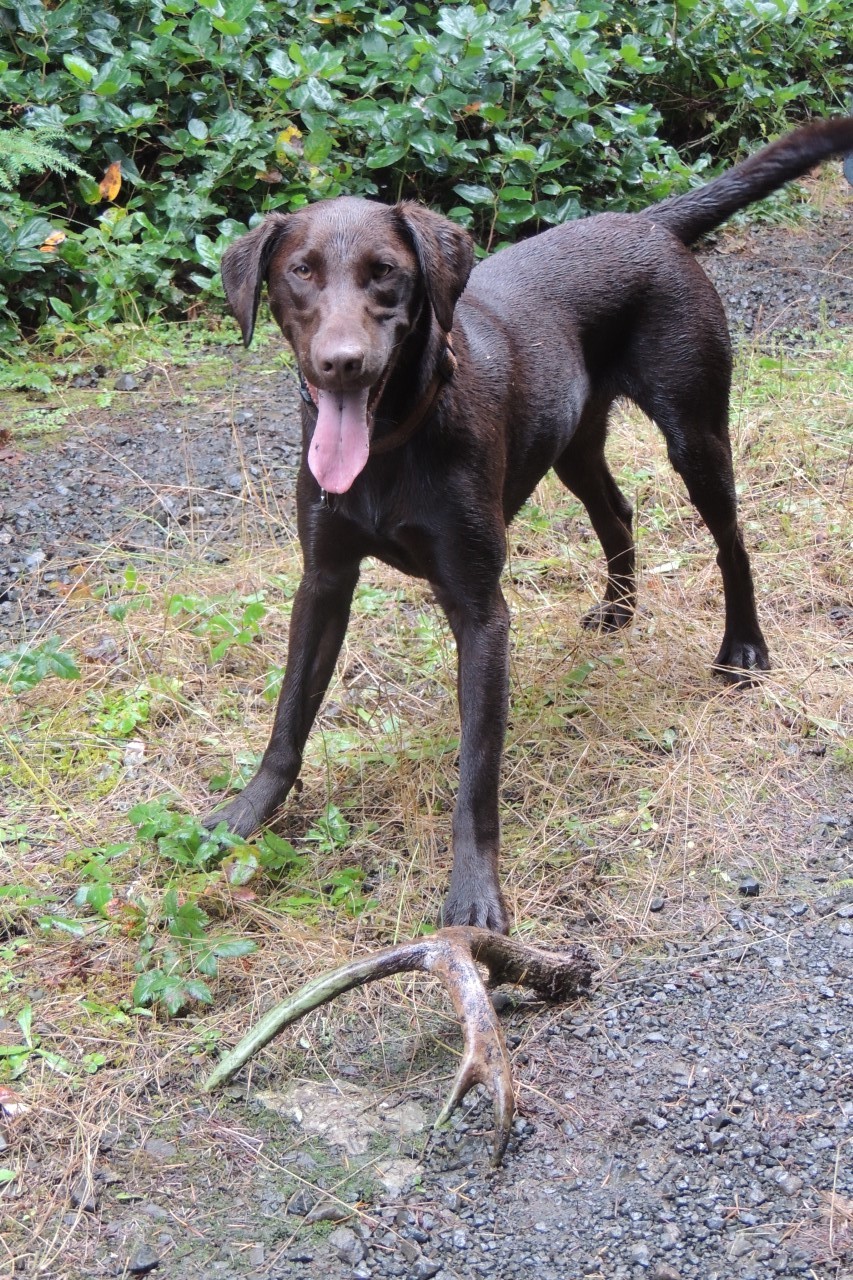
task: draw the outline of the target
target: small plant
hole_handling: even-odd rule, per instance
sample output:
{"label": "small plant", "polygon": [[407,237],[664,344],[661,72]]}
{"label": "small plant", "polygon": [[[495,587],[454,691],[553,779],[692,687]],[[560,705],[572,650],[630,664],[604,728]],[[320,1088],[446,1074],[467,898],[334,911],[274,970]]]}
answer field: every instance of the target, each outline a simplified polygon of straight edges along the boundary
{"label": "small plant", "polygon": [[133,1001],[137,1006],[160,1005],[171,1015],[178,1014],[194,1003],[211,1004],[213,997],[205,978],[216,978],[220,959],[246,956],[257,948],[250,939],[208,934],[209,917],[197,902],[181,899],[176,889],[169,889],[165,895],[156,917],[140,940],[140,957],[136,967],[142,971],[133,988]]}
{"label": "small plant", "polygon": [[364,894],[361,887],[365,879],[365,873],[361,868],[345,867],[331,874],[327,879],[324,889],[331,906],[343,910],[352,917],[356,917],[377,905],[376,900]]}
{"label": "small plant", "polygon": [[242,791],[257,771],[261,758],[259,753],[247,751],[237,752],[234,768],[224,770],[211,776],[208,782],[208,786],[211,792],[236,791]]}
{"label": "small plant", "polygon": [[259,639],[261,634],[260,624],[267,612],[262,592],[239,599],[239,612],[230,612],[225,606],[227,601],[206,599],[185,595],[174,595],[169,602],[166,614],[172,618],[187,614],[191,618],[190,628],[194,635],[208,637],[212,643],[210,655],[213,662],[219,661],[232,645],[248,646]]}
{"label": "small plant", "polygon": [[116,587],[111,583],[100,585],[93,589],[93,596],[106,599],[108,613],[115,621],[123,621],[130,612],[149,606],[151,602],[150,590],[140,576],[134,564],[128,564],[123,570],[120,587]]}
{"label": "small plant", "polygon": [[262,694],[264,700],[271,703],[277,701],[279,696],[284,679],[286,668],[282,665],[274,665],[268,669],[265,676]]}
{"label": "small plant", "polygon": [[126,692],[111,692],[104,699],[103,706],[95,721],[97,728],[108,737],[119,738],[127,738],[142,724],[148,721],[152,694],[151,688],[143,683]]}
{"label": "small plant", "polygon": [[36,1058],[40,1060],[50,1069],[67,1076],[73,1074],[72,1065],[66,1058],[43,1047],[41,1041],[41,1037],[34,1033],[32,1026],[32,1006],[27,1003],[18,1014],[16,1020],[22,1036],[22,1043],[4,1044],[0,1045],[0,1063],[5,1062],[5,1074],[8,1079],[15,1079],[26,1071],[31,1059]]}
{"label": "small plant", "polygon": [[127,816],[142,840],[154,842],[160,857],[183,868],[201,870],[218,865],[229,849],[241,841],[229,835],[223,822],[210,832],[192,815],[177,813],[159,799],[135,805]]}
{"label": "small plant", "polygon": [[55,636],[37,645],[25,643],[10,651],[0,654],[0,680],[9,685],[13,693],[28,691],[36,687],[44,680],[52,676],[62,679],[80,679],[80,671],[73,654],[62,648],[62,640]]}
{"label": "small plant", "polygon": [[329,804],[324,814],[318,821],[306,834],[305,839],[315,844],[318,852],[325,853],[332,852],[345,846],[350,837],[351,828],[349,823],[344,817],[339,808],[333,804]]}
{"label": "small plant", "polygon": [[25,173],[43,173],[47,171],[59,174],[73,173],[81,177],[86,176],[85,171],[58,147],[63,140],[63,131],[57,127],[46,126],[38,129],[9,128],[0,130],[0,187],[12,191]]}

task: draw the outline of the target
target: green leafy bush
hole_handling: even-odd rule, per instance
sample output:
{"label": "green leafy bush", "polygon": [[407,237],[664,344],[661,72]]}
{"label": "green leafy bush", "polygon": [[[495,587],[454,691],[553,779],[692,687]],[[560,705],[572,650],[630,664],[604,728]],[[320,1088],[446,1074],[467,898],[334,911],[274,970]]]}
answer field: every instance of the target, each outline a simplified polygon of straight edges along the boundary
{"label": "green leafy bush", "polygon": [[[271,0],[71,0],[53,7],[38,0],[0,0],[0,100],[8,104],[0,144],[33,132],[32,164],[5,167],[0,205],[0,335],[83,318],[95,325],[191,311],[197,297],[215,291],[220,253],[253,216],[341,193],[422,198],[469,226],[485,247],[602,206],[629,208],[663,197],[709,162],[810,113],[843,108],[849,79],[853,0],[647,0],[642,6],[611,0],[372,5],[353,0],[310,6]],[[123,185],[116,194],[102,177],[109,165],[119,166]]]}

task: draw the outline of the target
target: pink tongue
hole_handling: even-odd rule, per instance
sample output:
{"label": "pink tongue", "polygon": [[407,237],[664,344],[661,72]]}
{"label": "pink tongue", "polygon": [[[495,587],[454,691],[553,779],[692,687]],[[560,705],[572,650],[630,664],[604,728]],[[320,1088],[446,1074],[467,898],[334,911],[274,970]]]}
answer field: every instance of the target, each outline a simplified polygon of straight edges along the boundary
{"label": "pink tongue", "polygon": [[369,431],[367,417],[369,388],[350,392],[317,391],[318,416],[308,455],[309,466],[316,480],[325,491],[338,494],[346,492],[367,463],[369,452]]}

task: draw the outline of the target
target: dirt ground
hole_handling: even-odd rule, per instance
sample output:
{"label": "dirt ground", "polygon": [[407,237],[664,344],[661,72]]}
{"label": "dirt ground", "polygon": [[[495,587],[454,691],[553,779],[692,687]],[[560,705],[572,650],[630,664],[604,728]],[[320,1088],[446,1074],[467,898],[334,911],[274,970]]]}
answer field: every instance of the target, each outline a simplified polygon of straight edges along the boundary
{"label": "dirt ground", "polygon": [[[591,998],[565,1008],[507,996],[502,1011],[518,1092],[518,1115],[503,1168],[489,1169],[489,1099],[472,1097],[446,1133],[429,1129],[453,1073],[458,1036],[440,992],[406,979],[387,998],[371,990],[348,997],[340,1013],[313,1015],[219,1096],[204,1098],[195,1088],[210,1065],[209,1014],[192,1045],[164,1027],[129,1078],[125,1046],[84,1096],[70,1092],[57,1112],[0,1127],[0,1166],[23,1142],[26,1173],[0,1203],[9,1227],[0,1273],[64,1280],[149,1273],[175,1280],[369,1280],[370,1276],[638,1280],[839,1280],[853,1275],[853,807],[849,767],[812,736],[792,737],[771,761],[745,812],[720,811],[719,834],[745,852],[726,881],[679,877],[676,861],[665,865],[644,907],[642,938],[576,897],[565,942],[586,942],[601,965]],[[33,405],[30,422],[41,430],[6,442],[0,484],[0,631],[3,647],[52,631],[86,565],[119,570],[128,553],[150,555],[173,567],[293,544],[291,492],[298,455],[298,396],[288,368],[223,341],[218,361],[185,369],[85,370],[75,389],[92,396],[60,422],[56,404]],[[743,341],[778,350],[853,326],[853,251],[849,205],[835,201],[825,214],[794,228],[736,228],[701,253]],[[853,601],[841,591],[816,604],[825,633],[836,635],[840,662],[851,662]],[[245,977],[245,1015],[229,1010],[229,1040],[257,1013],[258,989]],[[97,1137],[84,1146],[51,1144],[50,1130],[76,1126]],[[34,969],[25,988],[38,1017],[51,977]],[[749,693],[736,713],[713,705],[749,743]],[[662,714],[678,717],[677,687]],[[194,403],[180,403],[184,375]]]}

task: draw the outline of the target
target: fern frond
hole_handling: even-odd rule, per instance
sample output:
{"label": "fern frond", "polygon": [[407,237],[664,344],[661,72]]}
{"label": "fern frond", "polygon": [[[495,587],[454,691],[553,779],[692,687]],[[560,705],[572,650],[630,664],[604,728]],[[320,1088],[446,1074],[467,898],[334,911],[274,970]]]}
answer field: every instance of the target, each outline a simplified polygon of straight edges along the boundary
{"label": "fern frond", "polygon": [[59,128],[43,127],[35,129],[14,127],[0,130],[0,187],[13,190],[25,173],[42,173],[48,171],[63,174],[70,172],[85,177],[85,171],[73,160],[60,150],[58,144],[62,138],[62,132]]}

